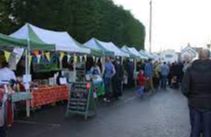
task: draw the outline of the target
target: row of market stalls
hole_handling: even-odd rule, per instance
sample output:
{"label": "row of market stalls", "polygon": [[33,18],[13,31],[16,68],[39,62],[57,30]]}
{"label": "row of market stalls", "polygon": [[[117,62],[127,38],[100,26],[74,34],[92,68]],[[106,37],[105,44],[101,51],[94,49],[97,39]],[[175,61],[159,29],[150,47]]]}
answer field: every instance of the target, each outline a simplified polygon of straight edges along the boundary
{"label": "row of market stalls", "polygon": [[[7,41],[5,40],[3,41],[7,43],[7,47],[12,46],[13,48],[13,44],[18,47],[25,47],[30,49],[31,50],[37,50],[60,51],[75,54],[85,55],[106,56],[112,56],[129,57],[141,59],[148,59],[153,57],[147,53],[148,52],[141,50],[139,53],[135,48],[131,47],[123,46],[121,49],[111,42],[105,42],[98,40],[95,38],[90,39],[89,41],[84,44],[81,44],[75,40],[66,32],[60,32],[52,31],[40,28],[33,25],[27,23],[22,27],[20,29],[13,33],[8,37],[5,35],[1,34],[2,38],[1,39],[7,39]],[[26,47],[22,45],[27,44]]]}
{"label": "row of market stalls", "polygon": [[[30,109],[34,109],[45,105],[68,99],[68,86],[65,85],[68,81],[64,79],[60,79],[60,85],[56,82],[61,70],[63,70],[64,65],[63,62],[67,62],[73,68],[66,71],[71,71],[62,75],[69,74],[67,75],[77,77],[77,70],[80,70],[80,73],[85,65],[83,64],[87,57],[88,56],[101,58],[102,63],[104,63],[104,59],[106,56],[127,58],[131,58],[135,61],[140,60],[146,60],[153,57],[143,50],[139,51],[132,47],[123,46],[122,48],[117,47],[114,43],[101,41],[95,38],[91,39],[84,44],[81,44],[74,39],[66,32],[61,32],[44,29],[38,27],[27,23],[17,31],[8,36],[0,33],[0,47],[7,52],[10,52],[8,59],[11,65],[14,70],[21,69],[16,65],[23,59],[25,66],[23,67],[25,71],[21,78],[21,82],[23,83],[25,92],[18,92],[12,95],[13,102],[26,101],[26,108],[27,116],[30,116]],[[45,74],[50,70],[52,74],[48,76]],[[40,81],[38,76],[42,77],[46,77]],[[73,78],[72,83],[77,79]],[[67,60],[63,61],[66,56]],[[32,75],[33,72],[36,75]]]}

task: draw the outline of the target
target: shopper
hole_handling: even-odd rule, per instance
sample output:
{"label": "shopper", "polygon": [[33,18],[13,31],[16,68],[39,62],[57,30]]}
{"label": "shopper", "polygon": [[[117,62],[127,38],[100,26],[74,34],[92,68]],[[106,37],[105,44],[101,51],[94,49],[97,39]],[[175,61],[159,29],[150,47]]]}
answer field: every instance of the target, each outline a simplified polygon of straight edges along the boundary
{"label": "shopper", "polygon": [[3,90],[0,90],[0,137],[6,137],[6,128],[5,124],[6,126],[5,121],[5,109],[6,111],[5,106],[6,103],[5,94]]}
{"label": "shopper", "polygon": [[137,78],[138,84],[137,82],[138,86],[138,89],[137,87],[136,93],[138,96],[143,97],[144,93],[144,89],[145,81],[146,79],[144,75],[144,71],[142,70],[140,70]]}
{"label": "shopper", "polygon": [[159,62],[155,62],[153,66],[154,67],[153,71],[154,69],[153,74],[153,81],[154,87],[157,91],[159,89],[160,79],[160,63]]}
{"label": "shopper", "polygon": [[135,67],[134,69],[134,63],[132,59],[130,59],[128,63],[128,87],[131,88],[134,86],[134,71]]}
{"label": "shopper", "polygon": [[184,76],[182,84],[182,91],[184,94],[188,99],[189,103],[190,115],[191,129],[191,133],[190,137],[199,137],[201,132],[203,133],[203,137],[211,137],[211,83],[210,85],[211,77],[211,61],[209,58],[209,54],[210,56],[209,50],[203,49],[202,49],[199,54],[199,59],[194,61],[186,70]]}
{"label": "shopper", "polygon": [[[153,77],[152,79],[153,75],[153,66],[151,62],[151,59],[147,60],[149,61],[146,61],[144,68],[144,73],[146,78],[147,78],[146,82],[146,86],[150,88],[149,89],[152,89],[150,90],[154,91],[153,82]],[[146,89],[148,90],[148,88]]]}
{"label": "shopper", "polygon": [[168,80],[168,86],[171,87],[172,83],[172,78],[174,77],[175,63],[173,63],[169,64],[171,63],[168,64],[170,71],[169,69]]}
{"label": "shopper", "polygon": [[180,62],[178,64],[178,71],[179,71],[178,75],[178,79],[179,85],[182,81],[183,75],[184,75],[183,70],[183,64],[184,63]]}
{"label": "shopper", "polygon": [[112,77],[114,76],[116,72],[114,66],[111,61],[109,57],[107,57],[105,61],[104,68],[105,69],[103,75],[104,84],[105,88],[105,96],[104,101],[106,102],[110,102],[111,94],[112,93],[111,84]]}
{"label": "shopper", "polygon": [[165,61],[162,66],[161,64],[160,70],[161,76],[161,88],[166,89],[167,82],[167,78],[169,74],[169,67],[166,63]]}
{"label": "shopper", "polygon": [[113,62],[116,72],[112,79],[112,86],[113,92],[113,96],[117,101],[121,95],[122,97],[123,82],[124,70],[122,65],[120,59],[116,59],[118,60],[114,61],[114,64]]}
{"label": "shopper", "polygon": [[[7,94],[9,93],[5,93],[5,89],[3,92],[1,90],[0,103],[0,137],[5,137],[6,135],[5,127],[11,125],[13,121],[13,118],[12,105],[10,100],[7,100]],[[4,85],[8,86],[8,89],[10,89],[10,81],[13,80],[13,81],[16,80],[15,73],[11,70],[8,68],[8,64],[7,62],[3,51],[0,51],[0,85],[4,87],[2,88],[6,87]],[[5,113],[5,112],[7,112],[7,116]],[[5,115],[6,115],[6,119],[5,120]]]}
{"label": "shopper", "polygon": [[101,75],[100,67],[97,65],[98,64],[94,62],[92,68],[91,66],[91,70],[90,70],[92,75]]}

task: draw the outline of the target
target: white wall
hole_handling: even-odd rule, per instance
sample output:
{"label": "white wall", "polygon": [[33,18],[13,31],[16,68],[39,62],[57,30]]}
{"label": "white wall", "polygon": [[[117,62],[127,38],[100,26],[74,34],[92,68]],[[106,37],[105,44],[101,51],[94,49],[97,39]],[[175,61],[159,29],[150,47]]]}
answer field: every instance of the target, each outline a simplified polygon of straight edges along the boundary
{"label": "white wall", "polygon": [[161,61],[164,62],[169,63],[178,62],[178,54],[176,52],[172,51],[165,51],[163,52],[162,52],[160,56],[161,56]]}

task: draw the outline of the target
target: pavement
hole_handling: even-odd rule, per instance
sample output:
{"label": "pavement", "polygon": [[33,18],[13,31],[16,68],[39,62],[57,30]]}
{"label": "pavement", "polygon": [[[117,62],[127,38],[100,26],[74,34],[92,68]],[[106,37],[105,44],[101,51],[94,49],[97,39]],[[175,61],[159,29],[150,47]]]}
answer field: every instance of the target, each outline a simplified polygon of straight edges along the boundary
{"label": "pavement", "polygon": [[65,119],[66,104],[61,104],[54,106],[48,107],[32,113],[31,118],[22,118],[16,119],[14,124],[8,131],[8,137],[188,137],[190,132],[189,115],[186,98],[177,90],[168,89],[162,92],[162,90],[152,95],[147,95],[142,99],[136,96],[133,90],[125,92],[123,97],[119,100],[111,103],[98,103],[97,108],[97,115],[87,120],[80,116],[72,116]]}

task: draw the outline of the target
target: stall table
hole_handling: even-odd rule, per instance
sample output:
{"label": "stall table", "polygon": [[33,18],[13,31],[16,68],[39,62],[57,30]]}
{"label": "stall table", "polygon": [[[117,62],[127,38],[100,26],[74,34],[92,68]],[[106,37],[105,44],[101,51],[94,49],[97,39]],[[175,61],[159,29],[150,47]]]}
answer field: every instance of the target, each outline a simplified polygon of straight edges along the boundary
{"label": "stall table", "polygon": [[13,93],[11,96],[12,101],[13,103],[22,101],[31,100],[32,96],[31,98],[31,93],[29,92],[15,92],[17,93]]}
{"label": "stall table", "polygon": [[68,90],[69,90],[67,86],[65,85],[61,85],[63,86],[48,86],[40,87],[32,89],[32,93],[31,91],[32,97],[31,102],[31,106],[32,110],[34,108],[40,107],[44,105],[52,104],[60,101],[68,100]]}

